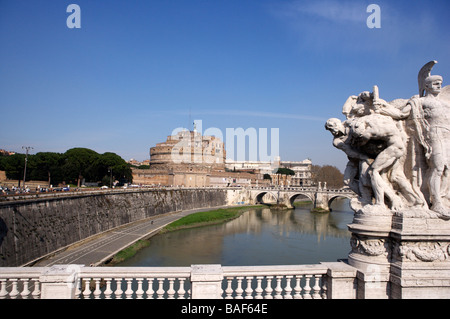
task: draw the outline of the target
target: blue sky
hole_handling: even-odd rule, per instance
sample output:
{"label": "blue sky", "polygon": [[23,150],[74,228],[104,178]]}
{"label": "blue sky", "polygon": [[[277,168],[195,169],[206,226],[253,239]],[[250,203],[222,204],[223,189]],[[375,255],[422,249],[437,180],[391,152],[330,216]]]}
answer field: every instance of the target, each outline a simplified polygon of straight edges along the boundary
{"label": "blue sky", "polygon": [[[444,76],[444,86],[450,74],[450,1],[381,1],[199,0],[69,0],[0,0],[0,148],[22,153],[22,146],[33,146],[33,153],[45,151],[62,152],[74,147],[88,147],[100,153],[108,151],[115,152],[127,160],[131,158],[142,160],[149,158],[149,148],[162,141],[178,127],[188,127],[195,120],[202,120],[203,130],[214,126],[226,133],[226,128],[279,128],[280,139],[279,152],[283,160],[301,160],[309,158],[317,165],[330,164],[344,170],[347,157],[332,147],[332,135],[324,129],[324,122],[331,117],[342,117],[341,108],[347,98],[378,85],[382,99],[408,98],[418,93],[417,72],[429,60],[438,60],[432,72]],[[81,29],[68,29],[66,7],[73,2],[81,7]],[[381,29],[367,28],[367,5],[377,3],[381,9]]]}

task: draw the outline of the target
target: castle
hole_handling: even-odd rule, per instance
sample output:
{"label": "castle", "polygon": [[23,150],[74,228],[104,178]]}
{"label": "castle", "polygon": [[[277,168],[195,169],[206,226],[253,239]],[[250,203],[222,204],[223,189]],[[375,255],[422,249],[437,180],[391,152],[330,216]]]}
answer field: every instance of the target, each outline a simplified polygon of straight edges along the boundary
{"label": "castle", "polygon": [[[168,136],[166,141],[150,148],[149,169],[133,168],[133,183],[144,186],[174,186],[195,187],[218,186],[265,186],[274,185],[297,186],[311,186],[311,160],[306,160],[299,162],[281,162],[279,157],[273,162],[249,161],[235,161],[226,159],[225,145],[221,139],[213,136],[202,135],[194,129],[193,131],[183,130],[174,135]],[[295,175],[290,176],[275,174],[274,168],[282,167],[289,168],[294,171]]]}

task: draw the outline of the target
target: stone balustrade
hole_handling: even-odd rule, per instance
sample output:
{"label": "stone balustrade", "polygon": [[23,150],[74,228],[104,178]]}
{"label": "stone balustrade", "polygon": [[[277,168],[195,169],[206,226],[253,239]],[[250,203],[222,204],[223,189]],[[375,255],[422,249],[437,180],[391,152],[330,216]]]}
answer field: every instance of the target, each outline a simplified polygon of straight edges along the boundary
{"label": "stone balustrade", "polygon": [[41,286],[40,279],[45,271],[45,268],[35,267],[37,268],[8,267],[0,267],[0,299],[39,299],[41,296]]}
{"label": "stone balustrade", "polygon": [[342,262],[311,265],[258,266],[193,265],[189,267],[85,267],[81,265],[57,265],[50,267],[31,268],[27,267],[8,267],[0,268],[0,299],[165,299],[278,299],[334,299],[339,298],[352,299],[356,297],[356,269]]}
{"label": "stone balustrade", "polygon": [[99,195],[127,194],[134,193],[143,193],[151,191],[164,190],[194,190],[217,189],[229,189],[226,187],[192,187],[170,186],[165,186],[161,187],[138,187],[122,188],[100,189],[85,189],[81,188],[76,190],[58,192],[32,193],[22,193],[6,195],[0,193],[0,203],[23,201],[30,201],[40,199],[71,198],[86,196]]}
{"label": "stone balustrade", "polygon": [[[162,189],[167,190],[177,190],[181,189],[188,190],[221,189],[225,190],[234,189],[273,190],[277,190],[286,191],[290,190],[295,191],[317,191],[319,187],[315,186],[308,187],[290,186],[245,186],[241,187],[231,186],[211,186],[193,187],[179,186],[147,187],[130,188],[100,189],[81,189],[64,192],[34,193],[22,193],[6,195],[0,193],[0,203],[5,202],[9,202],[26,201],[40,199],[65,198],[85,196],[98,195],[115,194],[134,193],[145,192]],[[340,193],[352,193],[354,192],[347,188],[342,188],[340,189],[319,189],[325,192]]]}
{"label": "stone balustrade", "polygon": [[327,299],[327,266],[318,265],[269,266],[251,267],[223,267],[224,277],[227,283],[226,289],[224,290],[226,299],[309,299]]}

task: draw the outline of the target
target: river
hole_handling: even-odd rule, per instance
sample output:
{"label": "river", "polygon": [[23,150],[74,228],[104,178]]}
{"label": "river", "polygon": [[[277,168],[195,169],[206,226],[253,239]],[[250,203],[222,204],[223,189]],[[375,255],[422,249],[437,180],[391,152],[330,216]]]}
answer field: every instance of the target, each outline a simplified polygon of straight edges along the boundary
{"label": "river", "polygon": [[159,234],[151,238],[149,246],[139,251],[136,255],[116,266],[189,266],[193,264],[220,264],[226,266],[313,264],[347,258],[350,248],[350,239],[351,235],[346,225],[352,223],[353,213],[349,206],[349,200],[334,200],[331,213],[310,213],[311,206],[303,206],[290,210],[276,210],[268,208],[256,208],[244,213],[239,217],[233,220],[222,224],[182,230],[163,234]]}

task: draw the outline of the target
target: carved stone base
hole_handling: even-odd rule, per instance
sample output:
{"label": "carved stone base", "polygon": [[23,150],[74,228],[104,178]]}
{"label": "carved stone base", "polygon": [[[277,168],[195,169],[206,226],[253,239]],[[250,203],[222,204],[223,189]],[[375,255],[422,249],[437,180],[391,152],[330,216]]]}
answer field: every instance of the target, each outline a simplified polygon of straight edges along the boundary
{"label": "carved stone base", "polygon": [[393,263],[391,267],[391,274],[390,278],[391,284],[391,299],[446,299],[450,298],[450,266],[433,263],[415,262],[417,263]]}
{"label": "carved stone base", "polygon": [[396,213],[393,217],[393,228],[391,232],[392,247],[391,268],[391,298],[450,298],[450,221],[441,219],[438,214],[428,210],[411,210],[406,212]]}
{"label": "carved stone base", "polygon": [[351,244],[352,250],[348,257],[348,263],[352,266],[358,269],[357,278],[358,276],[357,299],[385,299],[389,298],[390,292],[390,252],[391,252],[389,235],[391,230],[392,212],[377,206],[367,205],[357,211],[354,216],[353,223],[348,226],[352,233]]}
{"label": "carved stone base", "polygon": [[387,214],[385,210],[378,212],[372,209],[371,211],[363,210],[356,212],[352,224],[348,225],[349,229],[352,233],[351,245],[352,249],[348,258],[349,265],[358,268],[358,298],[450,298],[450,221],[441,219],[438,214],[426,209],[413,209]]}
{"label": "carved stone base", "polygon": [[[374,255],[366,255],[363,253],[350,252],[348,259],[348,264],[358,269],[357,276],[358,280],[357,295],[357,299],[385,299],[389,298],[390,292],[390,264],[387,259],[387,257],[384,253],[378,256]],[[357,245],[360,247],[367,244],[372,245],[370,242],[374,243],[378,240],[369,239],[365,240],[358,239],[359,243]],[[376,244],[376,247],[379,243],[381,248],[387,242],[380,241]],[[363,245],[362,242],[366,242]]]}
{"label": "carved stone base", "polygon": [[356,211],[353,219],[353,223],[349,227],[352,232],[359,234],[365,234],[369,236],[388,237],[392,227],[392,212],[383,207],[376,205],[367,205]]}

